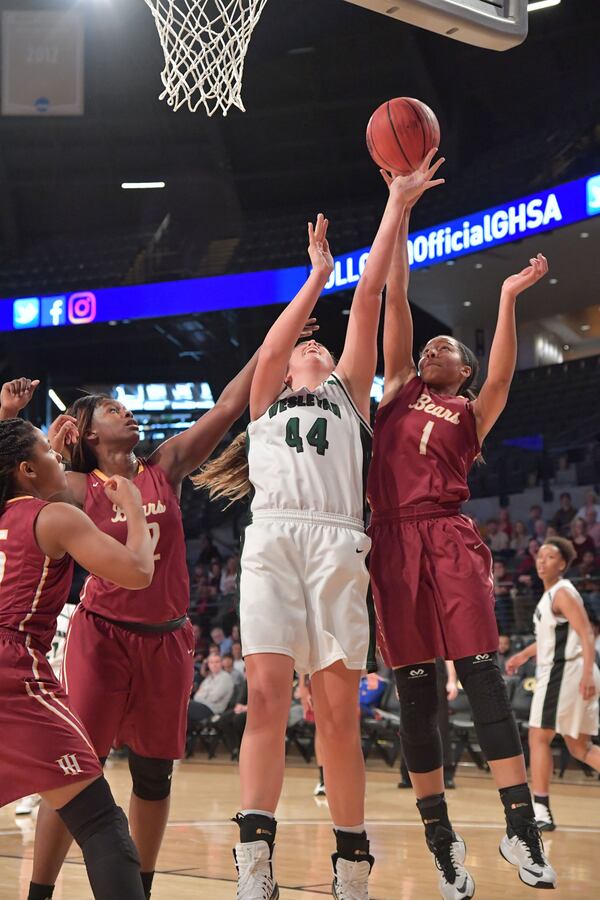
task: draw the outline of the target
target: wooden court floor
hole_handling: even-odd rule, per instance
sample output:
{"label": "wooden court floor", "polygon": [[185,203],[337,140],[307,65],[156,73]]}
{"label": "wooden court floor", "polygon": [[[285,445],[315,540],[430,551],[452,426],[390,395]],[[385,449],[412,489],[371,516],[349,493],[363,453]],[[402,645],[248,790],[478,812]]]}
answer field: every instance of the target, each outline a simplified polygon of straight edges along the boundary
{"label": "wooden court floor", "polygon": [[[210,763],[195,759],[179,764],[174,776],[172,814],[158,866],[152,900],[235,899],[235,881],[231,850],[237,828],[228,820],[238,807],[238,769],[226,763]],[[391,770],[368,772],[367,821],[376,862],[371,881],[371,900],[439,900],[437,873],[423,840],[411,791],[397,790],[397,773]],[[333,848],[326,801],[313,799],[314,767],[289,767],[278,816],[277,871],[282,900],[318,900],[330,894],[330,854]],[[570,782],[553,785],[553,810],[560,827],[545,839],[546,850],[559,875],[559,887],[552,897],[600,900],[600,782],[575,774]],[[515,871],[500,858],[497,847],[502,834],[502,812],[489,777],[465,774],[457,778],[457,790],[449,793],[454,823],[468,845],[468,864],[476,883],[478,900],[522,900],[540,895],[521,884]],[[0,900],[25,900],[31,868],[34,821],[29,817],[14,818],[14,805],[0,810]],[[56,900],[92,900],[79,851],[71,851],[55,893]],[[121,762],[108,765],[107,774],[119,803],[126,807],[129,787],[127,766]]]}

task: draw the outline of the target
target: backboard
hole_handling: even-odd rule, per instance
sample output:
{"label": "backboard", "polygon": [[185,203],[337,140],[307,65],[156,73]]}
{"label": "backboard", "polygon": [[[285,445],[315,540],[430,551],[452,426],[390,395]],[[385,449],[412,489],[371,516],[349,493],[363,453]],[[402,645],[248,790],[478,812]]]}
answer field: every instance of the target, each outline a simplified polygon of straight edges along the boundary
{"label": "backboard", "polygon": [[351,3],[463,42],[488,49],[505,50],[522,43],[527,36],[528,24],[527,0],[345,0]]}

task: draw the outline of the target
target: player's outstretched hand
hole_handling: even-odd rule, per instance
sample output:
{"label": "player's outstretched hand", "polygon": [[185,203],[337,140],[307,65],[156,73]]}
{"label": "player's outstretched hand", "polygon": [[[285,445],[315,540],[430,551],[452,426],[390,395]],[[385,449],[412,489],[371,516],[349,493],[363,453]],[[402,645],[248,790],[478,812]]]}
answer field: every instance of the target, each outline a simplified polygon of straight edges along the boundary
{"label": "player's outstretched hand", "polygon": [[17,417],[20,411],[27,406],[40,383],[39,380],[33,380],[23,377],[9,381],[3,384],[0,393],[0,419],[7,419]]}
{"label": "player's outstretched hand", "polygon": [[519,668],[523,665],[524,661],[519,652],[506,660],[505,665],[505,671],[507,675],[511,676],[517,673]]}
{"label": "player's outstretched hand", "polygon": [[330,273],[334,267],[334,261],[329,246],[327,238],[327,233],[329,222],[322,213],[319,213],[315,224],[308,222],[308,236],[309,242],[308,251],[313,269],[319,271],[326,273]]}
{"label": "player's outstretched hand", "polygon": [[530,265],[517,274],[511,276],[505,280],[502,287],[502,291],[515,297],[525,290],[533,286],[548,273],[548,263],[546,258],[540,253],[534,258],[530,259]]}
{"label": "player's outstretched hand", "polygon": [[79,438],[79,433],[77,427],[77,420],[72,416],[61,414],[51,423],[48,432],[48,440],[52,448],[55,452],[60,453],[62,457],[70,460],[70,453],[71,449],[77,442]]}
{"label": "player's outstretched hand", "polygon": [[142,506],[141,494],[134,483],[128,479],[118,475],[113,475],[106,483],[104,488],[106,495],[110,502],[124,509],[133,506]]}
{"label": "player's outstretched hand", "polygon": [[321,327],[317,324],[317,319],[315,318],[308,319],[300,336],[302,338],[311,337]]}
{"label": "player's outstretched hand", "polygon": [[434,179],[434,175],[445,161],[445,157],[440,157],[436,162],[432,164],[434,156],[438,152],[438,148],[432,148],[427,155],[418,169],[409,175],[405,176],[393,172],[389,173],[383,169],[379,170],[389,188],[391,196],[397,197],[400,202],[408,209],[412,208],[425,191],[445,183],[445,178]]}

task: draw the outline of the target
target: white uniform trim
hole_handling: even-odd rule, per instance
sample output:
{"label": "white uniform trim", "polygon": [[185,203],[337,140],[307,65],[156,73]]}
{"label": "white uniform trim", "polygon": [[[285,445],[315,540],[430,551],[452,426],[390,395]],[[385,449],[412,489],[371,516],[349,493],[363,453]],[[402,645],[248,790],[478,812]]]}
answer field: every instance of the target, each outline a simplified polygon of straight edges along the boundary
{"label": "white uniform trim", "polygon": [[23,619],[19,624],[19,631],[23,632],[27,623],[31,620],[37,609],[47,577],[51,560],[50,556],[45,556],[42,573],[34,598],[31,610]]}
{"label": "white uniform trim", "polygon": [[364,523],[362,519],[327,513],[319,513],[309,510],[283,509],[261,509],[252,514],[253,522],[266,521],[280,521],[284,522],[297,521],[312,524],[330,525],[348,528],[364,533]]}

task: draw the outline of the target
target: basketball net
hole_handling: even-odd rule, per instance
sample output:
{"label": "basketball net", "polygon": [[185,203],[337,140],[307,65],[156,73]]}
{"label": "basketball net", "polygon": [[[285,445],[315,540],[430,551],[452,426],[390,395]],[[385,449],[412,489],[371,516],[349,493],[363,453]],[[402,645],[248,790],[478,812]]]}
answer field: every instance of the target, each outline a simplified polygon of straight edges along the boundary
{"label": "basketball net", "polygon": [[193,113],[203,103],[209,116],[220,110],[224,117],[233,105],[245,112],[241,92],[245,58],[253,31],[268,0],[144,0],[152,11],[165,59],[165,66],[161,74],[164,89],[161,95],[175,111],[186,104]]}

